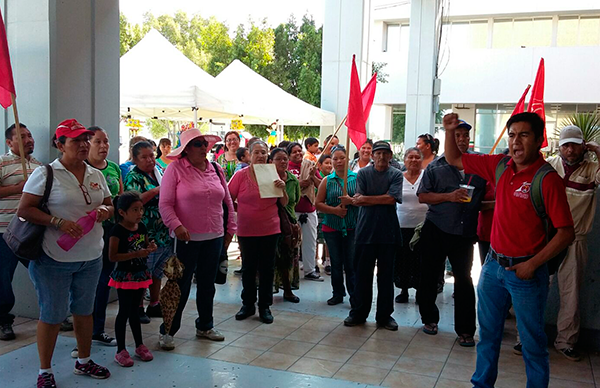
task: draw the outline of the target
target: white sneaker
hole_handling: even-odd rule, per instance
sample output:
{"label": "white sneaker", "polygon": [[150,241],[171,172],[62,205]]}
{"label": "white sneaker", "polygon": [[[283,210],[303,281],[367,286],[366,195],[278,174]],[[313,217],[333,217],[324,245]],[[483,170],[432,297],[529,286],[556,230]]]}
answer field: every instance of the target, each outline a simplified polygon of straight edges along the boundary
{"label": "white sneaker", "polygon": [[217,330],[213,328],[212,329],[204,331],[196,329],[196,337],[201,338],[207,338],[213,341],[224,341],[225,338],[223,334]]}
{"label": "white sneaker", "polygon": [[78,351],[78,347],[74,347],[71,352],[71,357],[74,358],[78,358],[79,354]]}
{"label": "white sneaker", "polygon": [[173,350],[175,347],[174,340],[173,336],[166,334],[159,334],[159,343],[160,347],[164,350]]}

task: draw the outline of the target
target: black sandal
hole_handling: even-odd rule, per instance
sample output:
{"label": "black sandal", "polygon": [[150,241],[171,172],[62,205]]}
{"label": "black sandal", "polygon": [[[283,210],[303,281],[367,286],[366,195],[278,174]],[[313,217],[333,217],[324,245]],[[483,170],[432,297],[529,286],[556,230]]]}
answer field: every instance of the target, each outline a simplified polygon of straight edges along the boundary
{"label": "black sandal", "polygon": [[473,347],[475,346],[475,342],[473,336],[468,334],[463,334],[458,336],[458,341],[460,346],[465,347]]}

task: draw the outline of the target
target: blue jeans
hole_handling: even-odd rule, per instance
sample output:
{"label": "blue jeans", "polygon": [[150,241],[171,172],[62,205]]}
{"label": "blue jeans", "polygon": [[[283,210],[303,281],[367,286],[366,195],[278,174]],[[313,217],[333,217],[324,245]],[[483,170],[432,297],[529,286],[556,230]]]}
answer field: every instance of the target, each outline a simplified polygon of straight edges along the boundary
{"label": "blue jeans", "polygon": [[342,298],[346,295],[344,284],[344,272],[346,276],[346,288],[350,297],[350,305],[354,306],[355,302],[354,293],[354,285],[355,287],[354,274],[355,242],[354,240],[355,230],[348,230],[345,238],[341,232],[324,232],[323,234],[329,250],[331,262],[331,280],[333,292],[333,297]]}
{"label": "blue jeans", "polygon": [[14,255],[14,254],[7,245],[3,238],[3,234],[0,234],[0,325],[5,324],[12,324],[14,320],[14,315],[10,314],[10,312],[14,306],[15,302],[15,298],[12,287],[12,282],[17,265],[19,261],[27,268],[29,263],[27,260],[20,259]]}
{"label": "blue jeans", "polygon": [[535,271],[534,277],[529,280],[522,280],[517,277],[514,271],[506,271],[489,253],[482,270],[477,289],[478,295],[477,309],[480,329],[480,340],[477,346],[477,357],[476,370],[471,380],[472,384],[476,387],[494,387],[498,372],[498,362],[506,315],[510,306],[511,298],[517,321],[517,325],[523,347],[523,357],[525,362],[528,388],[547,387],[549,383],[549,357],[547,347],[547,337],[544,330],[545,325],[544,314],[549,285],[549,276],[547,266],[543,265]]}
{"label": "blue jeans", "polygon": [[32,261],[29,266],[29,274],[37,293],[40,310],[40,321],[51,325],[62,323],[70,310],[73,315],[89,316],[93,313],[96,288],[102,268],[102,257],[90,261],[76,262],[58,262],[43,253],[38,260]]}
{"label": "blue jeans", "polygon": [[[198,317],[195,321],[196,329],[204,331],[212,329],[214,325],[213,320],[213,306],[215,291],[215,286],[214,284],[219,266],[221,251],[223,248],[223,236],[215,239],[203,241],[194,241],[184,242],[180,240],[177,243],[177,255],[184,267],[184,271],[182,277],[177,282],[181,291],[181,297],[170,330],[168,334],[175,335],[180,328],[183,310],[185,309],[191,289],[192,278],[194,273],[196,274],[197,283],[196,292],[196,304]],[[164,324],[160,324],[160,334],[166,334]]]}

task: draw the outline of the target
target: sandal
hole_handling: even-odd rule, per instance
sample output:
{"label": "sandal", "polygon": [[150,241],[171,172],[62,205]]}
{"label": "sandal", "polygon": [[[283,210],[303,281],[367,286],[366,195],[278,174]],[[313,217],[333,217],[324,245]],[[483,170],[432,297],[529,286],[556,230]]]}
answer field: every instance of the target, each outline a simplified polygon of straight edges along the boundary
{"label": "sandal", "polygon": [[435,335],[438,334],[438,324],[436,323],[430,323],[428,324],[424,324],[422,329],[424,333],[431,335]]}
{"label": "sandal", "polygon": [[458,341],[460,346],[465,347],[473,347],[475,346],[475,342],[473,336],[468,334],[463,334],[458,336]]}

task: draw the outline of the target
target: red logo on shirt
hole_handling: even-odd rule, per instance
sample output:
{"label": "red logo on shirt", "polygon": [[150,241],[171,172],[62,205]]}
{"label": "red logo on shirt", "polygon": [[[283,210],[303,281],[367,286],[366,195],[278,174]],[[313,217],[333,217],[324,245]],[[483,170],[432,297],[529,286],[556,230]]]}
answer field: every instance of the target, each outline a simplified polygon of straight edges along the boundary
{"label": "red logo on shirt", "polygon": [[90,188],[93,190],[99,190],[100,188],[99,183],[91,182],[90,183]]}
{"label": "red logo on shirt", "polygon": [[513,194],[516,197],[524,199],[529,199],[529,194],[531,187],[531,183],[529,182],[523,182],[520,188],[516,190]]}

